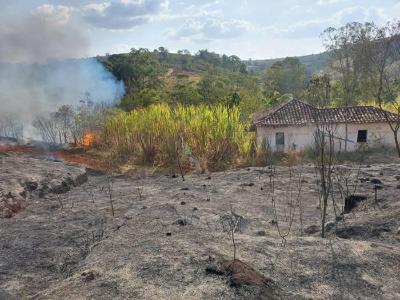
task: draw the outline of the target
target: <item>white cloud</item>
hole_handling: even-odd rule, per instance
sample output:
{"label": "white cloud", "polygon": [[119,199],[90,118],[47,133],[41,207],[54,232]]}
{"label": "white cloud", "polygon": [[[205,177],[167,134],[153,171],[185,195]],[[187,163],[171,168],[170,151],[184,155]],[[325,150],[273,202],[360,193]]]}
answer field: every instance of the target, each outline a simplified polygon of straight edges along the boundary
{"label": "white cloud", "polygon": [[32,15],[48,22],[60,24],[65,24],[69,22],[72,13],[74,9],[73,8],[61,5],[56,5],[56,6],[48,4],[44,4],[35,8],[32,12]]}
{"label": "white cloud", "polygon": [[224,20],[213,18],[215,19],[197,20],[189,20],[185,22],[182,26],[177,29],[170,29],[167,33],[168,37],[176,39],[187,39],[197,41],[208,41],[220,39],[224,39],[237,37],[242,35],[248,31],[252,27],[248,22],[241,20]]}
{"label": "white cloud", "polygon": [[352,7],[349,7],[342,10],[333,15],[334,20],[336,21],[336,24],[343,25],[348,22],[370,22],[372,21],[378,24],[383,23],[387,21],[387,17],[381,8],[373,7],[367,7],[356,6]]}
{"label": "white cloud", "polygon": [[319,0],[315,3],[318,5],[325,5],[334,4],[346,1],[344,0]]}
{"label": "white cloud", "polygon": [[365,7],[356,6],[352,7],[347,7],[334,13],[328,18],[318,18],[297,22],[290,25],[285,28],[280,28],[276,26],[273,27],[272,33],[276,35],[282,35],[286,37],[302,39],[300,38],[318,38],[325,29],[329,27],[337,27],[342,26],[349,22],[373,22],[377,24],[385,23],[388,19],[381,8],[373,7]]}
{"label": "white cloud", "polygon": [[118,1],[106,2],[98,4],[91,4],[84,7],[82,11],[84,20],[88,23],[95,27],[109,29],[130,29],[138,25],[149,22],[152,16],[160,13],[168,7],[168,0],[141,0],[137,1],[129,0],[120,0]]}

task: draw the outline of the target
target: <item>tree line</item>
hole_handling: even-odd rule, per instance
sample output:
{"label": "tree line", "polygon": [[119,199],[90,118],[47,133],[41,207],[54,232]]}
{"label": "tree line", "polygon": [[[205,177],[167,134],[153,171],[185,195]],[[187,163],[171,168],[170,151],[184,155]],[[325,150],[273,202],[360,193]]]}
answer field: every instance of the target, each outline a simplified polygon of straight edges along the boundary
{"label": "tree line", "polygon": [[[247,70],[246,64],[237,56],[222,55],[206,50],[199,50],[194,56],[187,50],[181,50],[176,53],[170,53],[164,46],[152,51],[145,49],[132,49],[130,53],[109,55],[101,59],[105,66],[119,79],[124,81],[126,88],[126,94],[121,101],[120,107],[128,111],[138,107],[145,107],[155,103],[181,104],[186,105],[213,104],[225,104],[236,103],[240,108],[244,120],[248,121],[253,113],[295,97],[317,106],[345,106],[361,104],[373,100],[378,104],[392,102],[397,98],[399,89],[398,70],[398,45],[399,23],[393,22],[380,26],[370,23],[359,23],[353,22],[337,28],[327,28],[320,36],[329,56],[329,64],[313,74],[307,74],[305,66],[297,57],[289,57],[275,62],[267,69],[255,72]],[[172,69],[177,80],[169,82],[165,75]]]}

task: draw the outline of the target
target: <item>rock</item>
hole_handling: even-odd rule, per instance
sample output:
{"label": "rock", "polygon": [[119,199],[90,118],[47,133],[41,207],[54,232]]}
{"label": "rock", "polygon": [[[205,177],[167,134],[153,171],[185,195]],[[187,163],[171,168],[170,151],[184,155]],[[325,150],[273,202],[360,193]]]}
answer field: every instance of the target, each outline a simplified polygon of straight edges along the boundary
{"label": "rock", "polygon": [[171,236],[173,234],[171,232],[167,232],[166,235],[167,236]]}
{"label": "rock", "polygon": [[0,203],[4,203],[0,207],[0,217],[10,217],[28,205],[30,199],[35,195],[43,198],[49,193],[64,193],[68,191],[73,187],[81,184],[87,181],[86,169],[73,164],[67,164],[24,156],[19,156],[11,155],[2,159],[2,163],[0,175]]}
{"label": "rock", "polygon": [[180,203],[181,205],[185,205],[187,203],[185,201],[181,201]]}
{"label": "rock", "polygon": [[304,231],[307,234],[314,234],[320,231],[320,227],[318,225],[312,224],[314,225],[311,225],[305,228]]}
{"label": "rock", "polygon": [[372,237],[373,236],[377,236],[377,237],[381,236],[381,233],[386,232],[390,232],[391,230],[388,224],[383,224],[378,226],[377,226],[371,230]]}
{"label": "rock", "polygon": [[397,181],[400,181],[400,175],[396,175],[394,176]]}
{"label": "rock", "polygon": [[383,184],[381,180],[377,178],[372,178],[371,180],[370,178],[370,182],[373,184],[379,184],[379,185]]}
{"label": "rock", "polygon": [[400,235],[400,227],[399,227],[396,232],[397,235]]}
{"label": "rock", "polygon": [[175,221],[174,220],[173,225],[177,225],[184,226],[188,225],[188,221],[185,219],[179,219]]}
{"label": "rock", "polygon": [[82,281],[87,282],[94,280],[97,276],[98,278],[98,273],[97,273],[93,271],[87,271],[86,273],[86,271],[82,273],[81,276]]}
{"label": "rock", "polygon": [[210,180],[211,180],[211,176],[209,176],[205,179]]}
{"label": "rock", "polygon": [[88,181],[88,179],[87,172],[83,172],[85,173],[80,174],[73,180],[74,186],[78,186],[83,184],[84,183]]}
{"label": "rock", "polygon": [[338,228],[335,230],[335,234],[339,237],[345,239],[349,239],[353,237],[360,237],[366,235],[368,232],[368,228],[364,226],[356,225],[353,226],[341,228]]}
{"label": "rock", "polygon": [[257,231],[256,234],[258,236],[266,236],[266,232],[263,230],[259,230],[261,231]]}
{"label": "rock", "polygon": [[226,272],[224,273],[229,275],[229,284],[231,287],[252,286],[264,287],[273,282],[273,279],[267,278],[263,275],[254,269],[249,265],[237,259],[236,260],[224,261],[220,267]]}
{"label": "rock", "polygon": [[[237,259],[233,260],[229,260],[223,261],[221,263],[209,265],[205,268],[206,274],[221,276],[228,276],[228,280],[229,286],[233,287],[252,286],[262,288],[271,296],[272,294],[269,285],[273,283],[272,279],[266,277],[246,263],[243,262]],[[267,297],[266,299],[274,299],[271,297],[271,298]]]}
{"label": "rock", "polygon": [[339,215],[337,216],[336,216],[335,220],[338,221],[344,220],[343,219],[343,215]]}
{"label": "rock", "polygon": [[68,192],[70,189],[70,185],[69,185],[64,181],[63,181],[60,179],[54,179],[49,182],[49,192],[51,192],[56,194],[60,194]]}
{"label": "rock", "polygon": [[326,231],[330,231],[332,229],[336,226],[336,223],[332,221],[328,222],[325,224],[325,229]]}
{"label": "rock", "polygon": [[194,208],[191,210],[196,211],[199,209],[197,207],[192,207]]}
{"label": "rock", "polygon": [[220,276],[225,274],[224,270],[221,269],[219,265],[216,265],[212,264],[214,265],[209,265],[205,268],[206,274],[211,275],[216,275]]}
{"label": "rock", "polygon": [[27,190],[31,192],[32,191],[36,190],[38,187],[38,182],[30,180],[28,181],[26,181],[25,184]]}

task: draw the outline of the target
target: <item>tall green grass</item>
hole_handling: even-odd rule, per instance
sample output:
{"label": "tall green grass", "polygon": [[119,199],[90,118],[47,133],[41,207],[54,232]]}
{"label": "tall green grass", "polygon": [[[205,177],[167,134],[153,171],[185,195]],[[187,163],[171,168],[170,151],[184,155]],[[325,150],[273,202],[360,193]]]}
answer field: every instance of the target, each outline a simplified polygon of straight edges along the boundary
{"label": "tall green grass", "polygon": [[143,163],[148,163],[162,165],[171,164],[179,160],[185,161],[196,160],[206,164],[210,168],[219,167],[246,159],[250,152],[254,134],[246,131],[245,126],[240,120],[240,111],[235,107],[230,109],[223,105],[209,106],[204,105],[196,106],[182,106],[172,107],[165,104],[156,104],[146,108],[136,109],[130,112],[122,112],[116,115],[108,117],[105,122],[103,137],[105,144],[112,150],[124,157],[132,157]]}

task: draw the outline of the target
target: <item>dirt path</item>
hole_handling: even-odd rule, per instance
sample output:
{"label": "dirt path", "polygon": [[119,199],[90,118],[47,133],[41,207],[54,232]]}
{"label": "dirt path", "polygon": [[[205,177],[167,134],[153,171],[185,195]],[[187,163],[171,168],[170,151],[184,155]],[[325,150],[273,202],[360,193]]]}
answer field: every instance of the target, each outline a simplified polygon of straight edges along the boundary
{"label": "dirt path", "polygon": [[[311,165],[294,170],[294,176],[302,174],[300,197],[303,210],[301,223],[295,186],[287,169],[279,168],[275,178],[275,197],[278,223],[283,232],[289,228],[290,206],[295,211],[290,234],[284,248],[277,232],[274,211],[269,188],[270,170],[262,168],[242,169],[204,175],[187,176],[185,181],[167,176],[136,178],[119,177],[111,179],[103,175],[89,174],[88,182],[61,195],[48,194],[43,198],[37,198],[24,210],[9,219],[0,219],[0,296],[21,298],[52,299],[241,299],[266,298],[262,290],[252,287],[233,288],[228,286],[225,277],[206,274],[205,269],[211,263],[232,257],[232,246],[228,235],[223,231],[221,217],[229,213],[231,204],[236,214],[242,215],[241,231],[236,234],[239,259],[248,263],[263,275],[273,279],[277,298],[292,298],[395,299],[400,297],[400,257],[398,228],[400,212],[396,176],[398,172],[398,165],[374,165],[362,167],[362,177],[371,177],[360,184],[359,191],[368,198],[345,217],[345,221],[333,225],[327,239],[320,239],[318,232],[300,235],[301,231],[312,232],[312,225],[319,224],[319,211],[314,171]],[[379,203],[375,205],[371,178],[379,178],[383,183],[383,189],[379,191]],[[111,215],[109,188],[111,182],[115,217]],[[329,209],[329,220],[335,220],[334,211]]]}

